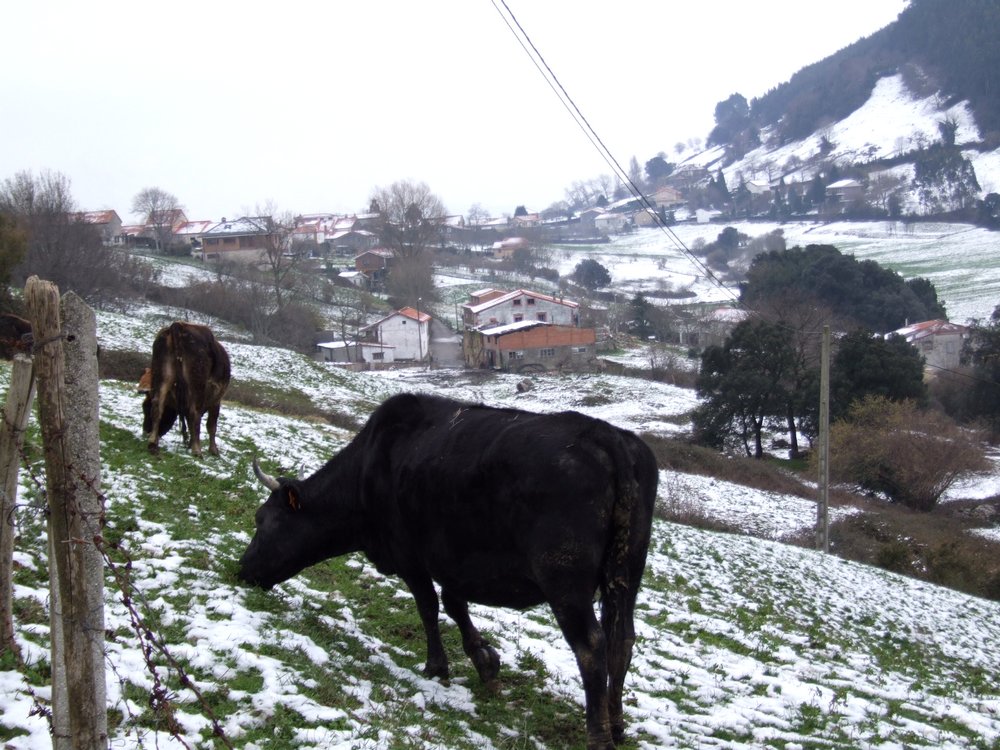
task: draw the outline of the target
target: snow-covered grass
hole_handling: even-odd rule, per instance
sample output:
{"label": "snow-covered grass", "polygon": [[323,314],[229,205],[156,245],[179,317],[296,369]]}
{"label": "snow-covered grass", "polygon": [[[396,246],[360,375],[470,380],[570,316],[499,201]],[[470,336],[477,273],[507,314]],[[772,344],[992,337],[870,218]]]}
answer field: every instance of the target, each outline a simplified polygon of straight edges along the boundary
{"label": "snow-covered grass", "polygon": [[675,300],[679,303],[704,302],[734,303],[740,294],[734,285],[721,284],[692,261],[688,252],[698,241],[713,242],[727,225],[754,239],[776,230],[782,231],[788,247],[827,243],[862,260],[872,260],[901,274],[905,280],[920,276],[932,281],[953,322],[964,323],[971,318],[987,319],[1000,300],[1000,263],[996,262],[997,233],[963,223],[840,222],[734,222],[726,224],[679,224],[667,229],[642,229],[633,234],[615,236],[609,244],[589,246],[584,249],[564,247],[555,253],[554,264],[561,275],[570,275],[582,256],[593,258],[609,269],[613,287],[631,291],[686,291],[693,296]]}
{"label": "snow-covered grass", "polygon": [[[288,418],[226,402],[220,422],[221,458],[193,459],[173,433],[164,439],[161,458],[150,458],[140,440],[140,401],[131,383],[101,383],[103,488],[108,503],[109,535],[119,535],[132,558],[133,599],[202,692],[234,746],[242,748],[565,748],[582,743],[582,692],[575,663],[549,613],[543,607],[522,613],[476,606],[472,613],[504,660],[499,690],[484,690],[463,655],[452,623],[443,625],[454,677],[446,683],[422,677],[423,636],[412,600],[399,581],[379,575],[360,555],[320,564],[269,593],[245,589],[234,580],[235,562],[249,538],[261,493],[248,467],[255,453],[283,472],[313,471],[351,438],[350,432],[314,419]],[[626,683],[629,735],[635,748],[702,747],[987,748],[1000,744],[1000,687],[995,658],[1000,649],[1000,605],[774,541],[812,527],[816,507],[808,500],[663,470],[659,501],[665,506],[687,503],[753,535],[715,533],[657,520],[638,613],[636,654]],[[537,378],[533,390],[518,392],[517,377],[450,371],[399,370],[376,374],[350,374],[284,350],[253,346],[229,341],[235,379],[299,391],[324,408],[362,419],[385,395],[404,390],[432,390],[463,398],[542,411],[574,408],[631,429],[662,435],[674,434],[695,402],[692,392],[662,384],[598,374]],[[107,666],[113,747],[214,747],[208,721],[194,696],[165,670],[183,744],[148,713],[150,675],[117,588],[109,581],[107,592]],[[26,511],[18,513],[17,640],[36,677],[27,678],[6,664],[0,672],[0,737],[11,750],[34,750],[51,745],[44,718],[31,715],[30,689],[44,701],[49,691],[40,678],[49,650],[43,519]],[[101,348],[147,350],[155,330],[175,312],[148,307],[129,315],[99,314]],[[31,480],[22,474],[21,497],[37,496]]]}

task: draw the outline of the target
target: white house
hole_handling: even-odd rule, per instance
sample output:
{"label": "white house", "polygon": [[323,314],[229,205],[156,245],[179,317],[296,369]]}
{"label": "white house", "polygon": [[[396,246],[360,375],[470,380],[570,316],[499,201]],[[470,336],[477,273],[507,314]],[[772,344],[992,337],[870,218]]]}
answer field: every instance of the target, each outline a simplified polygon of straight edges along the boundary
{"label": "white house", "polygon": [[953,369],[959,366],[964,341],[968,334],[968,327],[938,319],[914,324],[892,332],[903,337],[919,351],[924,358],[926,366],[932,369]]}
{"label": "white house", "polygon": [[536,321],[558,325],[579,326],[579,303],[528,290],[520,289],[507,293],[500,293],[496,290],[482,290],[476,295],[472,295],[472,302],[463,304],[463,321],[466,327],[494,326],[525,321]]}
{"label": "white house", "polygon": [[405,307],[360,330],[368,337],[368,341],[380,345],[394,347],[394,361],[409,360],[421,362],[429,358],[429,333],[431,316],[423,311],[418,311],[411,307]]}
{"label": "white house", "polygon": [[605,232],[620,233],[632,222],[630,216],[621,213],[611,212],[605,212],[595,217],[595,227],[597,231]]}

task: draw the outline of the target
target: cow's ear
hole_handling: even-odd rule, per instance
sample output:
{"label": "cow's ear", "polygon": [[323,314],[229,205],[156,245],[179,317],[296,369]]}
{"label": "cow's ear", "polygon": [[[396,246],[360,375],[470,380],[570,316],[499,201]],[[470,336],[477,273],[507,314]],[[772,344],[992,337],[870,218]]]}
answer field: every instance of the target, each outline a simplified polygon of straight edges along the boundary
{"label": "cow's ear", "polygon": [[290,509],[294,511],[300,510],[301,506],[299,499],[299,496],[296,490],[293,486],[286,487],[287,503]]}

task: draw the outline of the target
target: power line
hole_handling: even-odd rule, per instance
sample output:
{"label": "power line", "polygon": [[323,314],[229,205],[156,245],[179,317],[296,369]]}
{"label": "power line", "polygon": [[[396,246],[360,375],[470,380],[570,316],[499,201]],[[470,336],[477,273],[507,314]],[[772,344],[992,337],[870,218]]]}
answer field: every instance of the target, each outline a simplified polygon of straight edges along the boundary
{"label": "power line", "polygon": [[520,45],[574,120],[604,160],[633,196],[653,218],[659,228],[691,262],[695,264],[709,280],[725,292],[739,305],[738,296],[718,278],[714,272],[691,252],[679,237],[660,218],[651,202],[621,166],[576,104],[507,4],[506,0],[491,0],[492,4]]}
{"label": "power line", "polygon": [[[693,254],[671,228],[660,220],[653,204],[625,171],[583,114],[514,14],[505,0],[490,0],[519,44],[574,120],[604,160],[633,196],[653,218],[657,226],[675,245],[682,253],[704,273],[707,278],[732,298],[736,306],[753,315],[763,317],[760,312],[746,307],[739,298],[709,267]],[[983,379],[960,371],[927,364],[928,368],[946,372],[975,381],[1000,387],[1000,383]],[[798,329],[779,322],[780,327],[793,331]]]}

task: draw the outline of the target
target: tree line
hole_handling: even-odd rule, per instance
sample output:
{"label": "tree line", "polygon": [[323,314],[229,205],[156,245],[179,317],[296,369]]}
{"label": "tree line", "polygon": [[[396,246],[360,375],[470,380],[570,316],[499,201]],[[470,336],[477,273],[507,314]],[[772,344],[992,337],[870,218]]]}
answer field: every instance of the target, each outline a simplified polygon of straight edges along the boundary
{"label": "tree line", "polygon": [[[767,454],[766,436],[772,432],[788,436],[790,457],[800,457],[799,435],[813,441],[819,427],[820,331],[827,324],[837,333],[830,371],[831,469],[834,475],[913,508],[929,510],[960,472],[982,466],[982,449],[970,427],[988,427],[994,439],[1000,432],[1000,306],[989,323],[973,323],[962,370],[926,382],[923,356],[901,336],[890,333],[910,322],[946,317],[933,285],[924,278],[907,280],[872,261],[859,261],[830,246],[812,245],[756,255],[740,292],[740,303],[749,316],[735,327],[723,343],[703,349],[696,387],[703,402],[693,417],[694,440],[719,449],[736,449],[759,459]],[[953,378],[966,378],[974,387],[957,388]]]}

